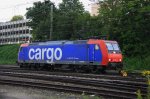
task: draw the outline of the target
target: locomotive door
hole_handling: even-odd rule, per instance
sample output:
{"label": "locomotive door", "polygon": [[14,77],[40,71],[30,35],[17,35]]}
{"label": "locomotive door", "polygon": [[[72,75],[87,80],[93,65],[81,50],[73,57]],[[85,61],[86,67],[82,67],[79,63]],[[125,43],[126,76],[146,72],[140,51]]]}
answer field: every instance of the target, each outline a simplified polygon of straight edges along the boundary
{"label": "locomotive door", "polygon": [[94,60],[95,64],[99,65],[100,61],[101,63],[102,58],[101,49],[100,51],[100,46],[97,44],[95,44],[94,49]]}
{"label": "locomotive door", "polygon": [[89,59],[89,63],[93,63],[94,61],[94,44],[90,44],[89,47],[89,56],[88,54]]}
{"label": "locomotive door", "polygon": [[90,44],[89,47],[89,62],[92,63],[97,63],[98,62],[99,63],[102,58],[102,55],[100,54],[101,52],[99,46],[96,44]]}
{"label": "locomotive door", "polygon": [[23,61],[26,59],[27,55],[26,56],[27,48],[25,47],[21,47],[20,50],[19,55],[19,59]]}
{"label": "locomotive door", "polygon": [[19,54],[19,59],[22,60],[24,59],[24,54],[23,47],[20,47],[19,51],[20,49]]}

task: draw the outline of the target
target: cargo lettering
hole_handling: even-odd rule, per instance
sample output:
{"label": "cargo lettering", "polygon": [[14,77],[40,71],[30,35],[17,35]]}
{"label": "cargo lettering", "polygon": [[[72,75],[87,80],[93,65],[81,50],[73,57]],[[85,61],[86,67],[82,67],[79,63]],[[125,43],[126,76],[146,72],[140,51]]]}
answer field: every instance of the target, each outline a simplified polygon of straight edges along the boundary
{"label": "cargo lettering", "polygon": [[53,49],[55,48],[43,48],[42,49],[40,48],[33,49],[32,47],[29,51],[29,54],[28,55],[30,60],[35,60],[33,59],[38,60],[42,60],[46,59],[48,63],[50,63],[54,62],[54,58],[56,60],[61,60],[62,56],[62,50],[59,48]]}

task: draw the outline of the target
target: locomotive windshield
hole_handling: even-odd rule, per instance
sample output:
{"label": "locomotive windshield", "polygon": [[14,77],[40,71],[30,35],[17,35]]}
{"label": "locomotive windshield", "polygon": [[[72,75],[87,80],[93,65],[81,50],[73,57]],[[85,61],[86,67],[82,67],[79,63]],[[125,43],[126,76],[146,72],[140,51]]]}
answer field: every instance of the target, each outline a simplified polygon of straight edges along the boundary
{"label": "locomotive windshield", "polygon": [[110,53],[116,51],[114,52],[119,52],[120,53],[121,52],[119,47],[117,43],[113,43],[107,42],[106,43],[107,48]]}
{"label": "locomotive windshield", "polygon": [[23,48],[24,47],[20,47],[19,52],[21,52]]}
{"label": "locomotive windshield", "polygon": [[120,50],[118,44],[116,43],[112,43],[114,50],[118,50],[116,51]]}

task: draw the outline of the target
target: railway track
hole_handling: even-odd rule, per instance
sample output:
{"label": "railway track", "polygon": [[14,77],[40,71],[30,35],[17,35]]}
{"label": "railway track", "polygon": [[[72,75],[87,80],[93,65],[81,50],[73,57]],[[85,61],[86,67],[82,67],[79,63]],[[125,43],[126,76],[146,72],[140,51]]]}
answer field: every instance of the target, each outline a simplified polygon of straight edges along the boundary
{"label": "railway track", "polygon": [[115,72],[116,73],[101,74],[95,74],[87,73],[89,74],[85,73],[74,73],[66,71],[62,72],[64,71],[59,72],[57,71],[52,72],[54,71],[50,72],[52,71],[42,71],[44,70],[37,71],[39,70],[24,69],[21,68],[21,69],[16,66],[17,67],[1,67],[0,65],[0,71],[6,71],[10,72],[8,71],[15,72],[19,72],[30,73],[28,72],[33,73],[43,74],[52,75],[57,75],[72,76],[79,77],[94,78],[105,78],[109,79],[124,80],[135,81],[142,82],[146,82],[147,79],[142,77],[143,76],[139,76],[139,74],[131,73],[131,75],[130,73],[128,77],[123,77],[119,75],[119,74]]}
{"label": "railway track", "polygon": [[147,91],[147,88],[146,79],[139,77],[135,78],[131,77],[123,77],[114,75],[96,75],[92,74],[72,73],[68,73],[40,71],[22,70],[21,70],[17,68],[2,68],[4,69],[0,69],[0,83],[4,84],[8,84],[25,86],[42,88],[47,89],[51,89],[59,91],[63,91],[74,92],[79,93],[92,94],[100,96],[107,98],[115,98],[121,99],[119,98],[128,99],[135,99],[136,97],[136,91],[139,89],[141,89],[142,93],[145,93],[142,95],[145,95]]}

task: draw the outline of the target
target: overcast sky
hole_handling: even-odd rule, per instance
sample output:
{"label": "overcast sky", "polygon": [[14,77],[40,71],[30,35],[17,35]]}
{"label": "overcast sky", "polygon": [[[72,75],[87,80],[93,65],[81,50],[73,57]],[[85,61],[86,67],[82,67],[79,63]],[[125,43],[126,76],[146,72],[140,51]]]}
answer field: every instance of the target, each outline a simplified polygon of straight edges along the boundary
{"label": "overcast sky", "polygon": [[[22,15],[24,16],[26,12],[26,8],[31,7],[33,4],[33,2],[40,1],[45,1],[43,0],[0,0],[1,4],[0,2],[0,22],[3,22],[10,21],[11,18],[15,15]],[[82,2],[86,10],[90,11],[90,2],[91,4],[90,0],[80,0],[80,2]],[[57,5],[63,0],[50,0],[53,2]]]}

